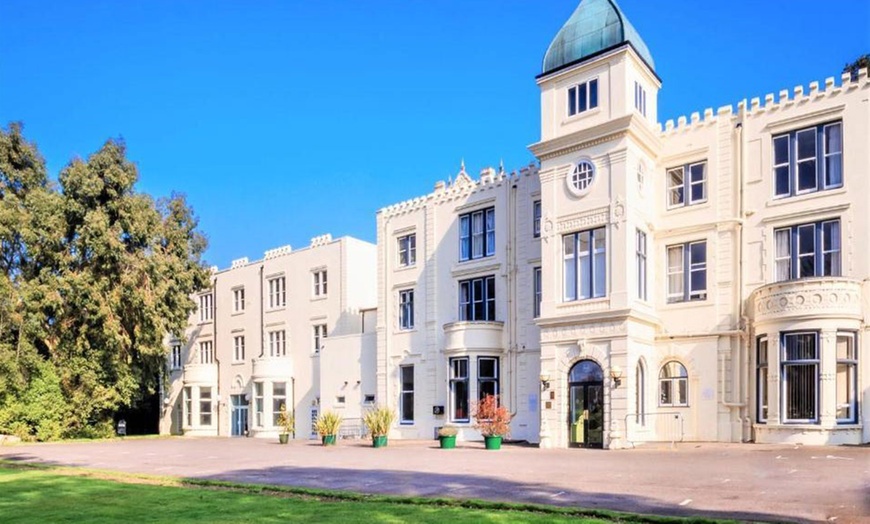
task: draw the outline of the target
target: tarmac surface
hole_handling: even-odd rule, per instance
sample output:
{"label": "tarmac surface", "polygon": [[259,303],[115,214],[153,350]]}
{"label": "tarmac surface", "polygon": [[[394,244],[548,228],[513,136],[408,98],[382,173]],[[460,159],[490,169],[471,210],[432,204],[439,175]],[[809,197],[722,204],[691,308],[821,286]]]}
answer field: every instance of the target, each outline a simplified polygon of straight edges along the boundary
{"label": "tarmac surface", "polygon": [[180,437],[0,446],[0,458],[4,459],[149,474],[344,490],[369,493],[481,499],[599,508],[662,515],[728,517],[742,520],[808,522],[870,522],[870,447],[814,447],[741,444],[687,443],[670,446],[624,450],[544,449],[519,445],[505,445],[500,451],[485,451],[481,442],[458,443],[456,450],[439,450],[437,441],[390,441],[388,448],[372,449],[369,441],[341,440],[336,447],[322,447],[315,441],[297,440],[283,446],[272,440]]}

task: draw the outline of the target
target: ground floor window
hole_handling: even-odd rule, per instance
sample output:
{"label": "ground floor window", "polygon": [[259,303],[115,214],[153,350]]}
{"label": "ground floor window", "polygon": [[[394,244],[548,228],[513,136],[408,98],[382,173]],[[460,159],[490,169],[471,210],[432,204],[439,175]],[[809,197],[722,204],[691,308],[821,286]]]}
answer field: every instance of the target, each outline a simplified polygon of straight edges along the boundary
{"label": "ground floor window", "polygon": [[857,423],[857,369],[858,361],[856,345],[857,337],[856,333],[839,332],[837,336],[836,356],[837,360],[836,375],[836,414],[838,423]]}
{"label": "ground floor window", "polygon": [[283,407],[284,405],[289,412],[290,408],[287,404],[287,395],[286,382],[274,382],[272,385],[272,425],[276,427],[280,426],[279,419],[282,405]]}
{"label": "ground floor window", "polygon": [[458,422],[467,422],[469,419],[469,386],[468,367],[469,361],[468,357],[459,357],[449,359],[450,369],[450,420]]}
{"label": "ground floor window", "polygon": [[768,416],[768,341],[767,337],[760,337],[757,339],[756,358],[756,399],[757,421],[760,423],[766,423]]}
{"label": "ground floor window", "polygon": [[263,427],[264,423],[263,416],[264,418],[264,386],[263,382],[254,382],[254,410],[255,416],[254,423],[256,427]]}
{"label": "ground floor window", "polygon": [[818,332],[804,332],[802,333],[787,333],[782,335],[782,385],[783,421],[795,423],[813,423],[818,422],[819,363]]}
{"label": "ground floor window", "polygon": [[188,386],[183,388],[183,400],[184,422],[184,426],[189,427],[193,426],[192,397],[192,388]]}
{"label": "ground floor window", "polygon": [[636,371],[635,409],[635,423],[645,427],[645,375],[643,363],[638,360]]}
{"label": "ground floor window", "polygon": [[660,386],[660,406],[688,406],[688,377],[686,369],[682,364],[676,361],[670,361],[661,368],[659,384]]}
{"label": "ground floor window", "polygon": [[414,366],[412,365],[400,366],[401,395],[400,402],[400,423],[405,424],[412,424],[414,421]]}
{"label": "ground floor window", "polygon": [[498,397],[500,391],[499,384],[499,359],[494,357],[478,357],[478,397],[481,401],[488,395]]}
{"label": "ground floor window", "polygon": [[212,426],[212,409],[213,405],[212,398],[212,387],[200,387],[199,392],[200,420],[200,426]]}

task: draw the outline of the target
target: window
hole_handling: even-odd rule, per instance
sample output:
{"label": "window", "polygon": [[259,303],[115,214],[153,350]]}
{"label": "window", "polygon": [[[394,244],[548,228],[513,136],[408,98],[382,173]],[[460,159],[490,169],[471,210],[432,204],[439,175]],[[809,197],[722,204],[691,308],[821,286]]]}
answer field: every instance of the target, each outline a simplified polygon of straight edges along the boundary
{"label": "window", "polygon": [[263,382],[254,382],[254,395],[255,425],[258,427],[263,427],[264,423],[264,386]]}
{"label": "window", "polygon": [[659,381],[660,391],[660,406],[688,406],[688,376],[685,367],[680,363],[676,361],[670,361],[661,368]]}
{"label": "window", "polygon": [[760,337],[757,339],[756,360],[757,367],[756,376],[756,400],[757,420],[760,423],[766,423],[769,411],[768,402],[768,341],[767,337]]}
{"label": "window", "polygon": [[400,237],[398,240],[399,262],[399,266],[406,267],[415,265],[416,259],[416,234],[410,234]]}
{"label": "window", "polygon": [[538,318],[541,316],[542,296],[542,267],[535,267],[533,271],[534,299],[533,318]]}
{"label": "window", "polygon": [[185,386],[183,390],[184,419],[186,427],[191,427],[193,418],[192,405],[192,388],[189,386]]}
{"label": "window", "polygon": [[399,327],[403,330],[409,330],[414,328],[414,289],[410,289],[399,291]]}
{"label": "window", "polygon": [[564,252],[564,301],[570,301],[602,297],[606,295],[606,242],[605,227],[571,234],[563,236]]}
{"label": "window", "polygon": [[200,364],[213,364],[214,362],[213,341],[205,341],[200,343]]}
{"label": "window", "polygon": [[321,324],[319,325],[313,325],[313,338],[314,352],[319,353],[321,349],[323,349],[325,345],[325,340],[327,337],[327,324]]}
{"label": "window", "polygon": [[233,311],[237,313],[245,311],[245,289],[242,287],[233,290]]}
{"label": "window", "polygon": [[643,86],[638,82],[636,80],[634,84],[635,88],[635,109],[639,111],[643,116],[647,116],[646,107],[646,92]]}
{"label": "window", "polygon": [[488,276],[459,282],[459,321],[496,321],[495,306],[495,276]]}
{"label": "window", "polygon": [[234,336],[234,343],[233,362],[243,362],[245,359],[245,336]]}
{"label": "window", "polygon": [[289,411],[291,408],[286,404],[287,400],[287,393],[286,382],[272,382],[272,424],[274,428],[280,426],[279,419],[282,405]]}
{"label": "window", "polygon": [[575,166],[571,176],[566,179],[569,191],[576,196],[582,196],[593,182],[595,175],[595,167],[589,160],[580,160]]}
{"label": "window", "polygon": [[643,162],[639,162],[637,168],[637,174],[636,172],[637,180],[638,190],[641,197],[645,196],[643,195],[645,181],[645,167]]}
{"label": "window", "polygon": [[568,89],[568,116],[572,116],[598,107],[598,79],[593,79],[586,82],[573,86]]}
{"label": "window", "polygon": [[460,233],[460,261],[476,259],[495,255],[495,208],[488,208],[459,216]]}
{"label": "window", "polygon": [[400,424],[412,424],[414,421],[414,365],[407,365],[405,366],[400,366],[401,395],[400,402]]}
{"label": "window", "polygon": [[640,300],[647,300],[647,237],[646,233],[638,229],[636,232],[636,253],[637,275],[637,295]]}
{"label": "window", "polygon": [[364,401],[363,399],[364,404],[368,404],[368,405],[376,403],[375,402],[375,395],[373,394],[365,394],[364,397]]}
{"label": "window", "polygon": [[792,226],[775,230],[775,278],[777,282],[781,281],[819,276],[839,276],[841,271],[840,224],[839,219],[822,222]]}
{"label": "window", "polygon": [[783,422],[813,423],[818,421],[818,394],[819,370],[818,334],[814,332],[782,334],[782,386]]}
{"label": "window", "polygon": [[212,387],[199,387],[200,423],[201,426],[212,426]]}
{"label": "window", "polygon": [[645,371],[642,361],[639,360],[636,367],[636,378],[635,401],[635,423],[645,427]]}
{"label": "window", "polygon": [[327,270],[321,270],[313,272],[313,293],[315,297],[327,295]]}
{"label": "window", "polygon": [[469,388],[468,367],[469,361],[468,357],[449,358],[450,370],[450,421],[468,422],[469,418]]}
{"label": "window", "polygon": [[339,405],[344,405],[346,402],[346,396],[342,395],[340,396],[336,396],[336,404]]}
{"label": "window", "polygon": [[177,370],[181,369],[182,365],[181,350],[181,345],[175,344],[171,346],[170,359],[170,370]]}
{"label": "window", "polygon": [[668,303],[706,299],[706,241],[694,242],[667,247],[668,281],[668,292],[667,299]]}
{"label": "window", "polygon": [[668,191],[668,209],[702,203],[707,200],[706,185],[706,161],[668,169],[667,173]]}
{"label": "window", "polygon": [[794,131],[773,137],[773,155],[774,189],[775,197],[784,197],[841,187],[843,183],[842,162],[842,125],[839,121]]}
{"label": "window", "polygon": [[206,294],[199,297],[199,305],[200,321],[204,322],[212,320],[213,316],[213,294]]}
{"label": "window", "polygon": [[286,356],[286,341],[285,330],[269,331],[269,345],[270,357],[281,357]]}
{"label": "window", "polygon": [[482,401],[488,394],[497,397],[500,393],[499,380],[499,359],[492,357],[478,357],[478,398]]}
{"label": "window", "polygon": [[272,308],[284,307],[286,304],[286,280],[284,276],[272,278],[268,279],[269,299],[269,307]]}
{"label": "window", "polygon": [[533,238],[540,238],[541,234],[542,204],[540,200],[533,201]]}
{"label": "window", "polygon": [[856,333],[837,333],[836,403],[836,415],[838,423],[857,423],[857,368]]}

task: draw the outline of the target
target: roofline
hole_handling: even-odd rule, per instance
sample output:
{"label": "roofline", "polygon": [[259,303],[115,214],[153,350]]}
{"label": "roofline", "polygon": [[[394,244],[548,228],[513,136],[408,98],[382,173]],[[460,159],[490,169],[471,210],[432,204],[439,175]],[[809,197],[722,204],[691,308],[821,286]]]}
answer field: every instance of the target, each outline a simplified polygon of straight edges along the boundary
{"label": "roofline", "polygon": [[630,47],[643,64],[647,66],[653,76],[657,79],[660,84],[662,80],[657,74],[655,70],[644,58],[635,46],[628,40],[598,51],[589,55],[563,65],[535,76],[535,81],[542,78],[596,58],[600,56],[618,49],[625,46]]}

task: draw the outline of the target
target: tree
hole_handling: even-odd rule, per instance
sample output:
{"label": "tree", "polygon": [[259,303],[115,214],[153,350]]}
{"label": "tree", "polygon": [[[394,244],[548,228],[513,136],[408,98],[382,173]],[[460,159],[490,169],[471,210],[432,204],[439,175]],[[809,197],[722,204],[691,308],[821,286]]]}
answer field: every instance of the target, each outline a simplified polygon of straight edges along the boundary
{"label": "tree", "polygon": [[[21,403],[38,370],[48,385],[55,376],[64,396],[59,410],[67,412],[62,436],[99,434],[110,431],[112,414],[121,407],[135,404],[143,392],[155,392],[165,361],[164,337],[168,334],[181,334],[195,305],[189,295],[208,285],[208,272],[200,259],[207,245],[193,213],[181,194],[157,201],[135,189],[138,173],[135,165],[126,159],[124,142],[111,139],[86,160],[74,159],[60,173],[57,187],[49,183],[36,147],[22,139],[20,126],[12,125],[0,137],[0,265],[0,331],[5,317],[9,320],[10,333],[0,332],[0,371],[17,369],[8,380],[15,382],[0,402],[0,431],[22,432],[21,417],[8,417],[14,403]],[[31,437],[39,434],[37,426],[25,424]]]}
{"label": "tree", "polygon": [[860,69],[864,69],[870,71],[870,54],[864,54],[851,63],[845,65],[842,73],[850,73],[850,77],[852,81],[857,80]]}

